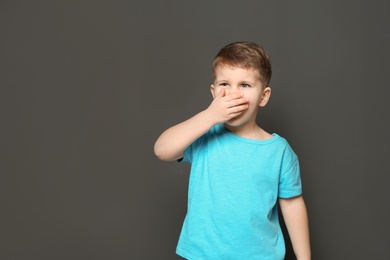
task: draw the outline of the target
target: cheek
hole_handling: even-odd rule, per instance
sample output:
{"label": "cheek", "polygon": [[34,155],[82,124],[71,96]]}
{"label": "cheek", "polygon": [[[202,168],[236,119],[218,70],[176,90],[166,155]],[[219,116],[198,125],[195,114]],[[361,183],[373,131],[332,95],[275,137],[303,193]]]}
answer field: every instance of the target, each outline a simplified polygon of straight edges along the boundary
{"label": "cheek", "polygon": [[217,97],[220,91],[220,89],[218,88],[214,88],[211,92],[213,99],[217,98],[216,97],[216,95]]}
{"label": "cheek", "polygon": [[220,93],[222,90],[226,93],[223,95],[228,96],[232,94],[234,94],[234,92],[231,88],[227,87],[220,87],[217,92],[215,92],[216,95],[220,95]]}
{"label": "cheek", "polygon": [[[222,90],[222,89],[223,88],[219,87],[215,89],[215,96],[218,96]],[[226,91],[226,90],[225,89],[225,91]]]}

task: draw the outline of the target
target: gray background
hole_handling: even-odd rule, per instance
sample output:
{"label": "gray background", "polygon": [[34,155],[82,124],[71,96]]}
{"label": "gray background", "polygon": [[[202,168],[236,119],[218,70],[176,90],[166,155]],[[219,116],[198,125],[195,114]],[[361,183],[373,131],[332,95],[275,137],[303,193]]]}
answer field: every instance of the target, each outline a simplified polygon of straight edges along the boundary
{"label": "gray background", "polygon": [[[387,259],[390,254],[390,214],[388,196],[390,141],[388,72],[390,55],[389,1],[381,1],[91,1],[16,1],[0,1],[0,259],[180,259],[175,254],[175,247],[186,210],[188,165],[160,162],[153,156],[153,144],[162,131],[206,108],[210,102],[211,62],[220,48],[233,41],[249,40],[261,43],[269,53],[273,62],[272,97],[268,107],[260,111],[259,124],[270,132],[276,132],[287,138],[300,158],[305,197],[309,211],[313,260]],[[290,247],[287,259],[293,259]]]}

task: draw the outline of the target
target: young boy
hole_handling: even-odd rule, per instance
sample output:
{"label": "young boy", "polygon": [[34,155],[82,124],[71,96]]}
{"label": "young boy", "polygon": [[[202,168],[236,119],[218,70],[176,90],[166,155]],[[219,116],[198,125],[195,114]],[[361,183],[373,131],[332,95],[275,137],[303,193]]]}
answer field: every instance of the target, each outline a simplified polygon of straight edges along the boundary
{"label": "young boy", "polygon": [[229,259],[248,260],[255,259],[266,260],[285,259],[285,245],[278,219],[278,204],[283,215],[297,259],[311,259],[307,214],[304,201],[301,195],[301,184],[298,159],[286,140],[276,134],[269,134],[256,124],[257,109],[266,106],[271,94],[269,83],[271,76],[271,67],[269,57],[260,45],[250,42],[236,42],[228,45],[221,49],[215,58],[213,64],[214,83],[210,87],[213,99],[209,107],[187,120],[166,130],[156,141],[154,149],[156,157],[167,162],[176,160],[191,163],[191,169],[188,194],[188,209],[176,251],[178,255],[191,260],[224,260]]}

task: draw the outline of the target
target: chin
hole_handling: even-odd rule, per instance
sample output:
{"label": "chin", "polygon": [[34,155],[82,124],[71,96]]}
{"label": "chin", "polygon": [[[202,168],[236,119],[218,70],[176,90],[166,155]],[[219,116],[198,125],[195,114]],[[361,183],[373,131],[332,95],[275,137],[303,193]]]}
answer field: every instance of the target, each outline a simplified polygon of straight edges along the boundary
{"label": "chin", "polygon": [[227,125],[233,127],[237,127],[243,125],[245,122],[245,120],[241,118],[234,118],[230,120],[225,123]]}
{"label": "chin", "polygon": [[225,126],[226,125],[233,127],[240,127],[249,124],[253,123],[252,122],[252,117],[248,114],[243,114],[239,116],[231,119],[229,121],[225,122]]}

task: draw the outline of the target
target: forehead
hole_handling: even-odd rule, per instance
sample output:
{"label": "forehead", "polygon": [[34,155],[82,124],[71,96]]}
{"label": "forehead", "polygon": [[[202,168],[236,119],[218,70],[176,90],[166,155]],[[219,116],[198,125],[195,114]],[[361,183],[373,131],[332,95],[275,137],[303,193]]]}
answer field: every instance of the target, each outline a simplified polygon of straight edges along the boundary
{"label": "forehead", "polygon": [[251,68],[245,68],[233,66],[220,66],[222,65],[215,67],[214,73],[214,77],[216,80],[221,79],[221,80],[226,79],[231,79],[240,80],[249,79],[253,81],[261,80],[260,79],[260,74],[258,70]]}

